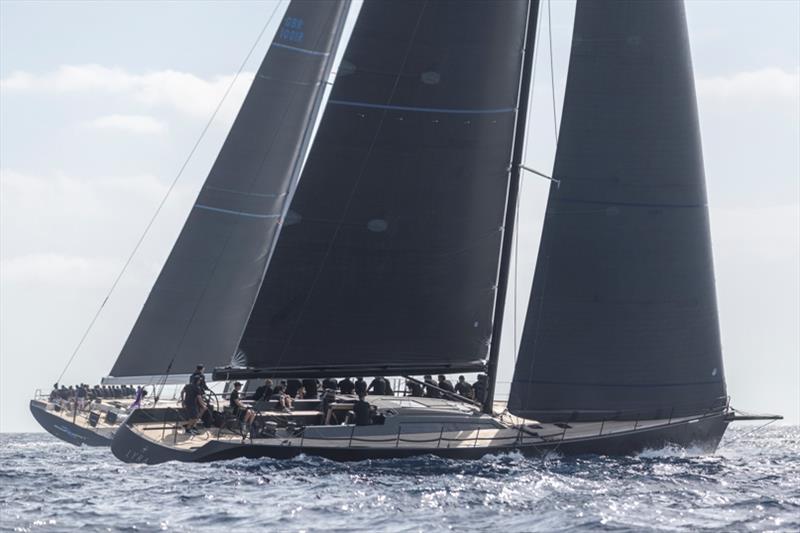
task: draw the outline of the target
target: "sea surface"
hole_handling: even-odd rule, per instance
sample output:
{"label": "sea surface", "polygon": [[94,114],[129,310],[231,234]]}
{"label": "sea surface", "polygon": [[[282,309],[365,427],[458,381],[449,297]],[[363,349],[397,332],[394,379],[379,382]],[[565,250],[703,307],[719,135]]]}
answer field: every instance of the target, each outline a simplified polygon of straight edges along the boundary
{"label": "sea surface", "polygon": [[651,450],[634,457],[587,456],[575,458],[528,459],[516,454],[494,456],[478,461],[457,461],[427,457],[342,464],[313,457],[286,461],[242,459],[206,464],[127,465],[116,460],[107,449],[73,447],[45,434],[0,434],[0,528],[4,531],[157,531],[302,531],[491,531],[495,533],[584,530],[651,530],[800,531],[800,426],[772,426],[753,432],[753,427],[731,427],[716,455],[707,456],[680,449]]}

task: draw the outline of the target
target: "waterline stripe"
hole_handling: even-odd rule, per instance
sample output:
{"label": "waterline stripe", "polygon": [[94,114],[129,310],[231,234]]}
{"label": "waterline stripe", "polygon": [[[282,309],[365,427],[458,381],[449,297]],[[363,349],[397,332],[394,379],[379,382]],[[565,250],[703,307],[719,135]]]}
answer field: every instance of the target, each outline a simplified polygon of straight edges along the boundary
{"label": "waterline stripe", "polygon": [[230,214],[247,217],[264,219],[271,218],[280,218],[279,214],[266,215],[244,212],[225,209],[208,206],[200,204],[195,204],[194,208],[197,208],[221,213]]}
{"label": "waterline stripe", "polygon": [[327,103],[331,104],[355,107],[360,107],[391,110],[420,112],[454,114],[493,114],[515,112],[516,108],[477,109],[459,109],[437,108],[412,107],[408,106],[386,105],[368,103],[337,100],[330,99]]}
{"label": "waterline stripe", "polygon": [[272,43],[272,47],[273,46],[290,50],[302,53],[309,55],[320,56],[324,57],[330,55],[328,52],[322,52],[301,48],[279,43]]}

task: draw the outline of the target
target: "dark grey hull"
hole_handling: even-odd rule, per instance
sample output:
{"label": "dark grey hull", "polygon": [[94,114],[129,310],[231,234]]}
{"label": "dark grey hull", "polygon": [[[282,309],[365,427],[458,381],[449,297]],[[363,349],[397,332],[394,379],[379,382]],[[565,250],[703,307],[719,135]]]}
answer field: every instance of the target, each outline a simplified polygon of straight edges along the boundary
{"label": "dark grey hull", "polygon": [[421,448],[356,446],[328,447],[290,446],[224,442],[213,439],[190,452],[162,445],[144,438],[125,423],[117,430],[111,446],[113,454],[122,461],[133,463],[155,464],[174,460],[188,462],[206,462],[239,458],[262,458],[289,459],[302,454],[322,457],[337,461],[358,461],[372,459],[384,459],[403,458],[422,455],[432,455],[453,459],[477,459],[490,454],[519,452],[527,456],[542,456],[554,453],[565,455],[630,455],[649,449],[660,449],[670,445],[688,448],[696,448],[705,453],[712,453],[717,447],[729,423],[725,412],[686,422],[607,435],[559,440],[555,439],[545,443],[501,446],[485,446],[450,448]]}
{"label": "dark grey hull", "polygon": [[61,440],[77,446],[83,445],[100,447],[104,446],[107,447],[111,445],[112,441],[111,435],[102,434],[96,431],[91,430],[72,423],[58,416],[47,411],[41,406],[41,402],[32,399],[29,404],[31,413],[40,425],[50,434]]}

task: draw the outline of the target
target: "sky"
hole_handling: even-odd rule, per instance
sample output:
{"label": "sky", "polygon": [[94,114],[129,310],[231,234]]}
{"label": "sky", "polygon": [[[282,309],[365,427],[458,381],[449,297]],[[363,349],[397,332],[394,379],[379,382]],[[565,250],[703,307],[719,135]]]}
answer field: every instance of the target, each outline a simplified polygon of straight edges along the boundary
{"label": "sky", "polygon": [[[286,4],[273,1],[126,2],[0,1],[0,431],[39,431],[26,406],[35,389],[48,390],[60,372],[265,23],[270,22],[265,37],[257,46],[126,273],[62,381],[96,383],[110,369],[218,151]],[[743,410],[781,413],[793,424],[800,422],[800,0],[688,0],[686,8],[694,63],[707,179],[725,370],[733,405]],[[528,174],[523,180],[520,204],[518,265],[512,269],[512,286],[501,352],[500,393],[506,392],[532,279],[549,182]],[[538,44],[526,154],[527,165],[549,174],[552,169],[555,144],[548,38]],[[575,6],[572,0],[551,0],[551,10],[556,114],[560,116]],[[540,36],[547,37],[547,4],[543,2]]]}

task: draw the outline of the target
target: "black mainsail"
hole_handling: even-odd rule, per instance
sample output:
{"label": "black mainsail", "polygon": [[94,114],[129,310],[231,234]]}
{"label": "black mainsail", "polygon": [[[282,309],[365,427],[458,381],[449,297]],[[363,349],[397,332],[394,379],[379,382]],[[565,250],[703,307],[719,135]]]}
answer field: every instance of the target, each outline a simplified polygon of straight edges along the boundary
{"label": "black mainsail", "polygon": [[110,374],[115,378],[132,378],[170,373],[177,374],[190,372],[199,361],[211,366],[230,362],[257,294],[284,214],[297,180],[324,91],[349,7],[349,0],[318,2],[311,0],[293,0],[266,56],[257,73],[238,115],[183,228]]}
{"label": "black mainsail", "polygon": [[262,287],[240,345],[250,368],[243,375],[397,374],[484,369],[491,336],[519,94],[529,1],[367,0],[362,7],[306,165]]}
{"label": "black mainsail", "polygon": [[694,84],[683,3],[670,0],[634,1],[578,0],[564,109],[554,171],[560,185],[551,187],[530,302],[508,406],[514,414],[544,421],[663,417],[700,413],[725,402],[726,389],[723,374],[706,193]]}

